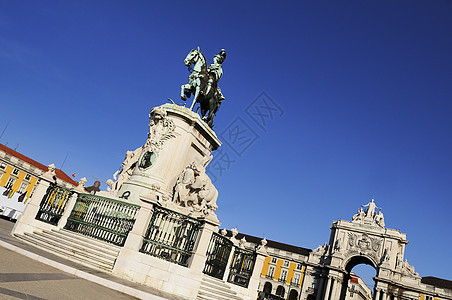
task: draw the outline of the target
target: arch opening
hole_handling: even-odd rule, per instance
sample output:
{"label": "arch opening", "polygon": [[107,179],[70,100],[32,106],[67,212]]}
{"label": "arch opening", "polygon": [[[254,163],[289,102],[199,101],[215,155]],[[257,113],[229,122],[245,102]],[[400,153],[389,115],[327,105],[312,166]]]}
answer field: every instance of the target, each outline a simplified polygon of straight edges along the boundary
{"label": "arch opening", "polygon": [[281,285],[279,285],[276,290],[276,296],[281,297],[281,298],[284,297],[285,293],[285,288]]}
{"label": "arch opening", "polygon": [[374,262],[370,259],[364,256],[357,256],[350,258],[345,267],[346,273],[344,276],[344,278],[342,286],[340,300],[358,299],[372,299],[374,292],[374,288],[375,282],[373,278],[377,275],[377,267]]}
{"label": "arch opening", "polygon": [[289,294],[288,299],[289,300],[298,300],[298,291],[293,289],[292,289]]}
{"label": "arch opening", "polygon": [[271,294],[272,290],[272,284],[269,282],[265,282],[263,290],[264,293]]}

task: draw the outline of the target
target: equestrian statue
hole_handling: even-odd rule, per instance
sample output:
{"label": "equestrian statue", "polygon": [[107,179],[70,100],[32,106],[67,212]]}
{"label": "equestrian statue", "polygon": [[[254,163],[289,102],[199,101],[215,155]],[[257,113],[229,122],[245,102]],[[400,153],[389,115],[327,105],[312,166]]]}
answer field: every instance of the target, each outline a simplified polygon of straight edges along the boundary
{"label": "equestrian statue", "polygon": [[199,48],[191,50],[185,58],[184,63],[188,68],[190,72],[188,84],[181,85],[181,99],[185,101],[192,95],[194,95],[193,101],[190,110],[193,110],[196,103],[200,103],[201,115],[203,120],[211,127],[213,127],[213,119],[224,98],[219,87],[217,85],[223,74],[222,65],[226,57],[226,52],[223,48],[213,59],[213,63],[207,66],[205,56],[200,52]]}

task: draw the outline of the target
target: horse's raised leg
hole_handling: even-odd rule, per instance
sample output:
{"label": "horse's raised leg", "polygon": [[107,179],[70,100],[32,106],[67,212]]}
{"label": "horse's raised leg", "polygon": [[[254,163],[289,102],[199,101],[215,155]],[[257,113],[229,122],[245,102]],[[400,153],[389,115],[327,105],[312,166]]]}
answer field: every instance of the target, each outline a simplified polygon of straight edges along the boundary
{"label": "horse's raised leg", "polygon": [[185,101],[187,98],[185,94],[185,89],[190,87],[188,86],[187,88],[187,84],[183,85],[181,87],[181,99]]}

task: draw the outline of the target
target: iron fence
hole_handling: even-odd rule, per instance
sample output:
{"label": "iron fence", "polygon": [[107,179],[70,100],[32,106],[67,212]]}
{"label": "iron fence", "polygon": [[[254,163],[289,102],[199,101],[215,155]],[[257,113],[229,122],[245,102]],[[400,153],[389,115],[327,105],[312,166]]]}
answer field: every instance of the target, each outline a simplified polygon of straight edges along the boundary
{"label": "iron fence", "polygon": [[231,263],[229,276],[228,278],[228,282],[247,288],[253,271],[256,258],[256,254],[255,252],[239,248],[235,248],[234,255]]}
{"label": "iron fence", "polygon": [[57,225],[60,219],[63,214],[66,204],[72,193],[67,189],[52,184],[48,189],[42,200],[37,214],[36,219],[53,225]]}
{"label": "iron fence", "polygon": [[89,194],[79,194],[77,201],[68,219],[65,229],[76,232],[101,240],[120,246],[124,245],[128,234],[132,228],[138,211],[140,206],[116,200]]}
{"label": "iron fence", "polygon": [[199,230],[202,224],[200,221],[182,214],[160,207],[154,207],[154,211],[149,224],[146,234],[143,239],[143,244],[139,252],[148,254],[183,266],[187,267],[198,235]]}
{"label": "iron fence", "polygon": [[217,233],[213,232],[206,254],[207,257],[203,273],[214,277],[219,279],[223,279],[224,274],[229,258],[233,245],[232,241],[225,237]]}

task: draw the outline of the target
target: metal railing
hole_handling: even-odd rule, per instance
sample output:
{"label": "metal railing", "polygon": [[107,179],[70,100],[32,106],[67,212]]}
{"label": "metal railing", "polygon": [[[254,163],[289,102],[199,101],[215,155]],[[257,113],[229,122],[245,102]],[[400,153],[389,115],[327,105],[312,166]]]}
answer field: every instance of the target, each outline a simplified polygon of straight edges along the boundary
{"label": "metal railing", "polygon": [[207,257],[203,273],[214,277],[219,279],[223,279],[224,274],[229,258],[233,245],[232,241],[225,237],[217,233],[213,232],[208,248],[206,253]]}
{"label": "metal railing", "polygon": [[154,211],[147,230],[146,234],[143,239],[143,244],[139,252],[148,254],[183,266],[187,267],[198,235],[199,230],[202,224],[200,221],[179,213],[160,207],[154,207]]}
{"label": "metal railing", "polygon": [[48,189],[41,202],[39,210],[36,216],[36,219],[53,225],[57,225],[60,219],[63,214],[66,204],[72,193],[67,189],[62,188],[55,185],[51,185]]}
{"label": "metal railing", "polygon": [[228,282],[247,288],[254,268],[256,258],[256,254],[255,252],[239,248],[235,248],[234,255],[231,263],[229,276],[228,278]]}
{"label": "metal railing", "polygon": [[69,230],[120,246],[124,245],[128,234],[132,228],[138,211],[140,206],[116,200],[89,194],[79,194],[78,198],[64,228]]}

